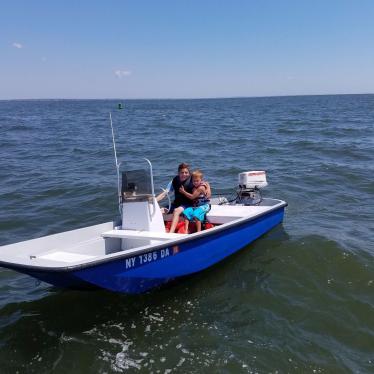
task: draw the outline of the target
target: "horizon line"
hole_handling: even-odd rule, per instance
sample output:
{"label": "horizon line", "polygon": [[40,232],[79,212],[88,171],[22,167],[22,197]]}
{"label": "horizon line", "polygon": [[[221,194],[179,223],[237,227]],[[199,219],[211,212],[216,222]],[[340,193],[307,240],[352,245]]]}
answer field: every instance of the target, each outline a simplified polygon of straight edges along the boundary
{"label": "horizon line", "polygon": [[159,98],[155,97],[133,98],[123,98],[117,97],[109,98],[66,98],[62,97],[42,98],[22,98],[0,99],[0,101],[60,101],[64,100],[66,101],[70,100],[74,101],[81,100],[93,100],[124,100],[128,101],[145,100],[212,100],[235,99],[243,99],[266,98],[291,97],[321,96],[337,96],[360,95],[373,95],[374,92],[365,92],[363,93],[341,93],[319,94],[297,94],[289,95],[291,94],[281,95],[245,96],[228,96],[206,97],[177,97],[173,98],[169,97],[161,97]]}

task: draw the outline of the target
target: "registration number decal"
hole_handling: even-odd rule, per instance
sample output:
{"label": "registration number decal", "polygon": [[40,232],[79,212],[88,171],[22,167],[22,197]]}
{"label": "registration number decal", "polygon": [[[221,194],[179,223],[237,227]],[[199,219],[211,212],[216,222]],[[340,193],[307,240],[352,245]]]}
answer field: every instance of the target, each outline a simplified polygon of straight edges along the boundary
{"label": "registration number decal", "polygon": [[169,256],[170,252],[169,248],[165,248],[158,251],[155,251],[128,258],[125,261],[125,265],[126,269],[132,268],[138,265],[142,265],[148,263],[156,261],[156,260],[165,258]]}

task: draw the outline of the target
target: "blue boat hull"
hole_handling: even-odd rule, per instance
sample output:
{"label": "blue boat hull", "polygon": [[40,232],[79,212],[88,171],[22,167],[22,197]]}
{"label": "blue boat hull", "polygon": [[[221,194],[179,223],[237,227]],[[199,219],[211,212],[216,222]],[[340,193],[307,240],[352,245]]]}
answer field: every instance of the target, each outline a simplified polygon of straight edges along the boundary
{"label": "blue boat hull", "polygon": [[76,270],[57,272],[35,272],[30,269],[24,272],[36,278],[59,287],[78,288],[97,287],[130,294],[142,293],[166,283],[174,279],[192,274],[208,268],[241,249],[267,232],[277,225],[282,222],[284,214],[284,206],[259,217],[239,223],[233,227],[229,227],[224,230],[214,230],[208,235],[192,238],[177,245],[164,247],[130,257],[123,257],[96,264],[92,266]]}

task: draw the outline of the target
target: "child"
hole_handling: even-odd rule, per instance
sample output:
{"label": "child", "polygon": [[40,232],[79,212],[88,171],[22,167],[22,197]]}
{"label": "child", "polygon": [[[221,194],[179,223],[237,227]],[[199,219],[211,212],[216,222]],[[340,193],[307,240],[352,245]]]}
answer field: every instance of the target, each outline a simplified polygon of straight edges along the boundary
{"label": "child", "polygon": [[204,221],[206,213],[210,210],[209,198],[210,196],[210,187],[208,183],[202,181],[203,175],[201,171],[197,170],[192,173],[192,177],[193,189],[191,194],[185,191],[183,185],[179,191],[184,195],[193,201],[193,207],[188,207],[183,211],[183,215],[186,217],[185,222],[185,232],[188,232],[189,221],[193,219],[196,223],[196,227],[197,231],[201,231],[201,222]]}

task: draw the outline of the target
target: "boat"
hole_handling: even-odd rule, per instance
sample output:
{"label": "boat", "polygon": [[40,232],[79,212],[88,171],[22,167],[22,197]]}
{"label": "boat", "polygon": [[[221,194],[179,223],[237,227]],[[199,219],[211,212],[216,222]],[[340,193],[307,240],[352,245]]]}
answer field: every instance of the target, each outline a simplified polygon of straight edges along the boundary
{"label": "boat", "polygon": [[26,274],[57,287],[78,289],[99,288],[130,294],[142,293],[165,284],[173,280],[199,272],[214,265],[243,248],[282,222],[287,203],[281,200],[261,197],[261,188],[267,185],[265,171],[252,171],[240,173],[235,199],[222,196],[211,199],[211,209],[206,217],[206,229],[199,232],[183,233],[167,233],[168,223],[171,219],[171,215],[163,214],[157,201],[154,189],[152,165],[146,158],[148,164],[146,168],[120,171],[117,166],[119,203],[121,222],[113,221],[25,241],[0,247],[0,266]]}

